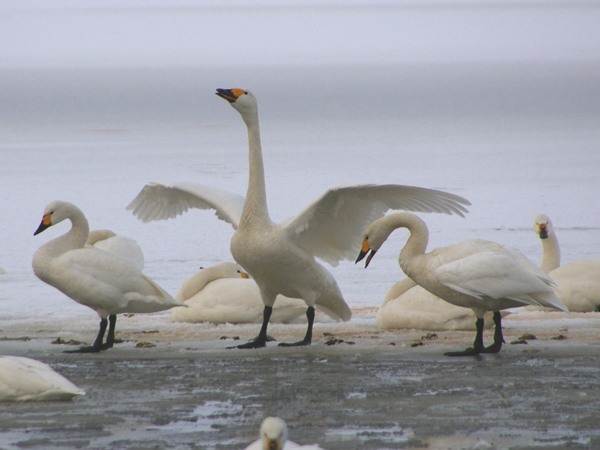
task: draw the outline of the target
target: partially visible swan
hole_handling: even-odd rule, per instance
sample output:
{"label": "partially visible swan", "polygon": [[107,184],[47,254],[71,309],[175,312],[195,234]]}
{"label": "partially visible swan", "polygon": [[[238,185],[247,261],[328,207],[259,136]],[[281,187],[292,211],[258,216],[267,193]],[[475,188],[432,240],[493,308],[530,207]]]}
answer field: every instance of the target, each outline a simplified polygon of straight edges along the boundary
{"label": "partially visible swan", "polygon": [[577,260],[560,265],[560,250],[558,240],[552,223],[547,215],[541,214],[535,217],[534,229],[542,243],[543,253],[541,265],[542,269],[548,273],[558,286],[558,296],[563,304],[572,312],[585,312],[600,311],[600,260]]}
{"label": "partially visible swan", "polygon": [[[109,253],[92,247],[84,247],[89,233],[88,222],[83,213],[76,205],[62,201],[54,201],[46,206],[42,220],[34,236],[66,219],[71,221],[72,227],[67,233],[41,246],[35,253],[33,259],[33,269],[38,278],[59,290],[80,304],[90,307],[97,312],[101,319],[99,332],[92,346],[80,348],[74,352],[96,352],[113,347],[117,314],[126,312],[137,313],[149,313],[185,305],[174,299],[160,287],[134,267],[120,258]],[[107,326],[109,327],[106,342],[102,343]]]}
{"label": "partially visible swan", "polygon": [[134,239],[125,236],[117,235],[114,231],[103,229],[90,231],[86,242],[86,246],[93,246],[113,254],[123,259],[131,264],[139,270],[143,270],[145,262],[144,254],[140,247]]}
{"label": "partially visible swan", "polygon": [[389,209],[403,209],[463,215],[469,202],[461,197],[447,193],[410,186],[390,185],[375,185],[353,186],[331,189],[295,217],[281,224],[272,223],[268,212],[256,97],[243,89],[218,89],[216,94],[228,101],[241,116],[247,126],[249,146],[249,178],[246,198],[226,192],[188,183],[175,185],[152,183],[146,186],[128,206],[136,216],[145,221],[174,217],[190,208],[214,209],[219,218],[229,222],[236,230],[231,241],[231,251],[235,260],[248,271],[259,287],[264,305],[262,326],[257,338],[237,348],[257,348],[266,346],[267,329],[276,297],[280,294],[293,298],[302,298],[307,304],[308,327],[304,338],[299,342],[279,345],[310,345],[316,304],[326,299],[337,302],[344,302],[342,294],[334,278],[314,257],[320,258],[336,266],[340,259],[351,259],[358,249],[355,241],[367,224],[382,215]]}
{"label": "partially visible swan", "polygon": [[319,445],[300,445],[288,440],[288,428],[286,422],[282,419],[278,417],[267,417],[262,422],[260,430],[260,438],[245,448],[248,450],[323,450]]}
{"label": "partially visible swan", "polygon": [[83,395],[86,393],[61,375],[56,372],[48,365],[36,360],[24,357],[1,355],[0,360],[0,401],[38,401],[61,400],[69,400],[76,396]]}
{"label": "partially visible swan", "polygon": [[[367,256],[365,267],[369,264],[376,252],[395,229],[403,227],[409,229],[410,235],[399,256],[399,264],[406,275],[429,291],[452,304],[472,309],[476,316],[476,336],[473,347],[461,352],[447,352],[447,356],[468,356],[483,353],[496,353],[500,350],[504,341],[502,335],[500,310],[515,307],[530,305],[544,306],[567,311],[553,291],[553,282],[547,275],[518,251],[503,247],[494,242],[476,239],[462,242],[425,253],[428,242],[429,233],[425,222],[414,214],[406,213],[395,213],[374,221],[366,230],[357,262]],[[488,347],[484,347],[483,342],[484,313],[492,310],[495,326],[494,343]]]}
{"label": "partially visible swan", "polygon": [[1,267],[0,268],[0,275],[5,274],[6,274],[6,270]]}
{"label": "partially visible swan", "polygon": [[[416,329],[433,331],[454,330],[472,331],[476,329],[472,311],[468,308],[453,305],[441,299],[417,284],[411,278],[404,278],[392,286],[388,291],[382,304],[377,311],[376,322],[380,329],[388,330],[395,329]],[[492,313],[487,312],[484,318],[484,325],[486,329],[491,327]]]}
{"label": "partially visible swan", "polygon": [[[223,262],[210,267],[204,268],[184,282],[176,296],[178,300],[184,301],[189,308],[176,308],[172,310],[172,316],[177,321],[194,323],[207,322],[218,324],[225,323],[254,323],[262,321],[263,304],[261,298],[259,288],[235,262]],[[303,315],[305,310],[304,301],[279,295],[273,309],[272,322],[289,323]],[[348,307],[345,303],[330,306],[335,310],[336,306],[342,310],[336,314],[331,308],[326,310],[337,320],[349,314]],[[322,308],[317,304],[318,310]]]}

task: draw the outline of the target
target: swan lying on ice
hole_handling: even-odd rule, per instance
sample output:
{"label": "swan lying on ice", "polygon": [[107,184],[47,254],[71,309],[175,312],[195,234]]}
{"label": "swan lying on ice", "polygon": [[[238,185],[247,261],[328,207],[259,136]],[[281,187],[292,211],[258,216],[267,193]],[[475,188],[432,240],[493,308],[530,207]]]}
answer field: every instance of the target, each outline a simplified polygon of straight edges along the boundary
{"label": "swan lying on ice", "polygon": [[[35,253],[33,259],[33,268],[36,276],[46,283],[56,288],[77,302],[95,310],[101,318],[99,332],[92,346],[80,348],[74,352],[96,352],[113,347],[117,313],[149,313],[186,305],[174,299],[159,286],[126,261],[112,254],[93,247],[85,246],[89,233],[88,221],[81,210],[73,204],[62,201],[55,201],[46,206],[42,220],[34,236],[68,218],[73,226],[67,233],[44,244]],[[108,325],[108,332],[106,342],[102,342]]]}
{"label": "swan lying on ice", "polygon": [[[185,302],[188,308],[176,308],[172,310],[172,316],[176,321],[195,323],[208,322],[216,324],[231,323],[235,324],[260,322],[262,318],[263,305],[258,286],[235,262],[224,262],[200,270],[197,274],[186,280],[176,295],[176,299]],[[287,323],[291,322],[303,315],[305,311],[305,305],[303,301],[282,296],[278,296],[271,319],[272,322]],[[345,316],[346,311],[342,311],[340,315]]]}
{"label": "swan lying on ice", "polygon": [[38,401],[61,400],[69,400],[76,396],[83,395],[86,393],[61,375],[56,372],[49,366],[39,361],[24,357],[0,355],[0,401]]}
{"label": "swan lying on ice", "polygon": [[[366,230],[357,263],[366,256],[365,268],[394,229],[405,227],[411,233],[399,256],[399,264],[406,275],[429,291],[452,304],[472,309],[476,317],[476,336],[473,347],[461,352],[447,352],[447,356],[469,356],[481,353],[498,353],[503,345],[500,310],[527,305],[544,306],[567,311],[553,291],[553,282],[547,275],[518,251],[503,247],[494,242],[481,240],[469,240],[425,253],[428,243],[429,233],[425,222],[411,213],[395,213],[374,221]],[[495,326],[494,343],[488,347],[483,346],[484,313],[492,310]]]}
{"label": "swan lying on ice", "polygon": [[548,273],[558,286],[558,296],[563,304],[572,312],[587,312],[600,311],[600,260],[577,260],[560,265],[560,250],[558,240],[553,225],[548,216],[541,214],[534,219],[534,230],[540,239],[542,244],[543,253],[541,265],[542,269]]}
{"label": "swan lying on ice", "polygon": [[[145,221],[175,217],[190,208],[215,209],[218,218],[229,222],[236,230],[231,241],[231,251],[234,258],[252,277],[259,287],[264,306],[262,326],[257,338],[237,348],[257,348],[266,346],[268,325],[277,295],[303,299],[308,307],[306,313],[308,324],[305,336],[301,341],[286,345],[311,345],[316,303],[345,304],[342,294],[334,278],[315,258],[320,258],[335,266],[342,259],[349,259],[359,250],[355,241],[367,224],[390,209],[402,209],[463,215],[469,202],[464,198],[444,192],[410,186],[390,185],[375,185],[353,186],[331,189],[293,218],[281,224],[273,223],[268,212],[257,103],[255,98],[250,92],[240,89],[217,89],[217,95],[228,101],[241,116],[247,128],[249,145],[249,179],[246,197],[188,183],[176,185],[153,183],[146,186],[128,206],[136,216]],[[350,320],[350,309],[342,319]]]}
{"label": "swan lying on ice", "polygon": [[254,442],[247,447],[246,450],[323,450],[319,445],[300,445],[288,440],[287,441],[288,429],[286,422],[282,419],[278,417],[267,417],[262,422],[260,430],[260,439]]}
{"label": "swan lying on ice", "polygon": [[92,230],[89,234],[85,245],[94,247],[111,253],[123,259],[141,271],[143,270],[145,262],[144,254],[142,250],[134,239],[119,235],[110,230],[102,229],[100,230]]}

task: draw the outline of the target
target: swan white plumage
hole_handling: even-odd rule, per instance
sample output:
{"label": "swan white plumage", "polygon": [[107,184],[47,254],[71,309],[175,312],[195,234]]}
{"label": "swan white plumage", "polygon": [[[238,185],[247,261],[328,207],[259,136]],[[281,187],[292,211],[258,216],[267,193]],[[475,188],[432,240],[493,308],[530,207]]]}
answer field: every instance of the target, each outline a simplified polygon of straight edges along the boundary
{"label": "swan white plumage", "polygon": [[[172,310],[172,316],[177,321],[194,323],[207,322],[216,324],[229,323],[254,323],[262,321],[263,304],[258,286],[236,263],[228,261],[204,268],[184,282],[176,296],[177,299],[185,302],[188,308],[176,308]],[[272,322],[283,323],[289,323],[303,315],[305,311],[305,303],[299,299],[293,299],[279,295],[273,309]],[[337,305],[329,305],[335,310],[336,306],[342,310],[336,314],[329,309],[325,310],[338,320],[348,314],[346,303],[341,303]],[[317,309],[321,309],[317,302]]]}
{"label": "swan white plumage", "polygon": [[308,328],[304,339],[291,345],[307,345],[311,344],[315,305],[320,298],[330,297],[343,301],[342,294],[333,277],[314,257],[320,258],[335,266],[341,259],[351,259],[358,249],[355,239],[369,222],[381,216],[389,209],[402,209],[463,215],[469,202],[464,198],[444,192],[409,186],[391,185],[369,185],[342,187],[329,190],[295,217],[281,224],[272,223],[268,212],[256,97],[243,89],[218,89],[216,94],[226,100],[239,112],[247,127],[249,144],[249,178],[246,198],[233,194],[192,184],[167,185],[154,183],[146,186],[128,206],[134,214],[144,221],[174,217],[191,207],[216,210],[218,217],[231,223],[236,230],[231,241],[231,251],[234,258],[249,273],[259,286],[264,306],[263,323],[257,338],[238,348],[255,348],[266,346],[266,331],[274,302],[278,294],[303,299],[307,305]]}
{"label": "swan white plumage", "polygon": [[542,269],[548,273],[558,286],[558,296],[563,304],[572,312],[591,312],[600,310],[600,260],[577,260],[561,265],[559,243],[552,223],[548,216],[543,213],[535,217],[534,230],[540,239],[542,244],[543,254],[541,264]]}
{"label": "swan white plumage", "polygon": [[[447,356],[465,356],[499,352],[503,342],[500,310],[521,306],[534,305],[549,307],[563,311],[567,310],[554,293],[552,279],[517,250],[506,248],[494,242],[475,239],[436,249],[426,253],[429,233],[425,222],[414,214],[406,213],[395,213],[374,221],[366,230],[357,262],[367,256],[365,267],[369,264],[376,252],[395,229],[403,227],[409,229],[410,235],[399,256],[399,264],[406,275],[430,292],[452,304],[472,309],[476,317],[476,336],[473,347],[461,352],[447,352]],[[484,313],[492,310],[495,326],[494,343],[488,347],[483,346]]]}
{"label": "swan white plumage", "polygon": [[16,356],[0,355],[0,401],[36,401],[69,400],[76,396],[85,395],[84,391],[46,364],[30,358]]}
{"label": "swan white plumage", "polygon": [[268,417],[263,420],[260,429],[260,438],[245,448],[248,450],[323,450],[321,447],[315,444],[311,445],[300,445],[288,440],[288,428],[286,422],[282,419],[278,417]]}
{"label": "swan white plumage", "polygon": [[143,270],[145,262],[144,254],[137,242],[133,239],[125,236],[118,235],[111,230],[101,229],[97,230],[91,230],[89,234],[85,245],[95,247],[113,254],[123,259],[141,271]]}
{"label": "swan white plumage", "polygon": [[[148,313],[160,311],[185,304],[174,299],[164,290],[134,267],[120,258],[109,253],[92,247],[85,247],[89,232],[88,222],[82,211],[70,202],[54,201],[46,206],[42,220],[34,235],[36,235],[66,219],[71,220],[72,226],[67,233],[44,244],[35,253],[33,259],[33,268],[36,276],[48,284],[56,288],[74,300],[96,311],[101,318],[99,334],[91,347],[83,347],[75,352],[97,352],[113,346],[117,314],[126,312],[137,313]],[[106,342],[102,340],[110,321]]]}
{"label": "swan white plumage", "polygon": [[[451,304],[441,299],[417,284],[411,278],[404,278],[392,286],[388,291],[382,304],[379,308],[376,315],[376,322],[379,328],[384,330],[401,329],[416,329],[432,331],[454,331],[458,330],[471,331],[476,330],[472,310]],[[489,320],[493,318],[491,313],[486,313],[484,320],[484,328],[490,328],[492,324]]]}

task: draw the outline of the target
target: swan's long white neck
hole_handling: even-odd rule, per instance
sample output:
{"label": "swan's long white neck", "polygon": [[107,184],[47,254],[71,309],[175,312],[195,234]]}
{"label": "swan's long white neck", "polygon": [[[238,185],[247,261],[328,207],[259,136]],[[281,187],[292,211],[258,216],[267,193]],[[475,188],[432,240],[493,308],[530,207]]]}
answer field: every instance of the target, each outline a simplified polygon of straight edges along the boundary
{"label": "swan's long white neck", "polygon": [[89,234],[89,225],[87,220],[81,211],[77,210],[72,212],[69,218],[72,225],[70,230],[63,235],[48,242],[40,247],[36,252],[33,259],[33,265],[34,271],[39,278],[45,280],[52,276],[49,261],[59,256],[68,251],[79,248],[83,248]]}
{"label": "swan's long white neck", "polygon": [[186,300],[192,297],[205,288],[210,283],[218,279],[227,278],[232,278],[231,276],[225,273],[223,268],[219,266],[214,266],[200,270],[197,274],[185,281],[177,294],[176,298],[179,300]]}
{"label": "swan's long white neck", "polygon": [[250,224],[262,226],[264,224],[271,222],[268,211],[266,193],[265,177],[261,145],[258,114],[254,113],[249,117],[243,117],[248,129],[249,151],[249,177],[246,198],[240,222],[240,227]]}
{"label": "swan's long white neck", "polygon": [[386,239],[395,230],[399,228],[406,228],[410,231],[410,236],[401,251],[399,257],[399,264],[406,273],[407,269],[410,265],[410,262],[416,257],[424,254],[428,245],[429,233],[425,222],[416,215],[408,213],[396,213],[383,217],[379,222],[382,234]]}
{"label": "swan's long white neck", "polygon": [[541,269],[545,272],[548,273],[553,270],[560,266],[560,250],[558,240],[553,230],[549,230],[548,237],[544,239],[540,239],[542,244],[542,259],[540,265]]}

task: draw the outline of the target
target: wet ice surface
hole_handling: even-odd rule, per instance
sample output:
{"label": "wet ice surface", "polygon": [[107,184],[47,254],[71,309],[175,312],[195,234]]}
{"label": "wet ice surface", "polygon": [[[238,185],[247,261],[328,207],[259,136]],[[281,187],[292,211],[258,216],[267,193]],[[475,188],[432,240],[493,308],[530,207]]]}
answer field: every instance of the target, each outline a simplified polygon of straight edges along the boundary
{"label": "wet ice surface", "polygon": [[[247,135],[237,114],[213,93],[216,88],[238,86],[252,90],[259,100],[268,198],[273,220],[285,220],[333,186],[366,183],[400,183],[442,189],[467,197],[473,204],[466,219],[423,214],[431,230],[430,248],[472,238],[490,239],[518,248],[536,262],[542,250],[530,227],[536,213],[548,213],[559,232],[563,261],[600,257],[598,174],[600,163],[600,72],[597,57],[599,8],[591,2],[511,2],[506,8],[473,1],[448,7],[435,4],[352,2],[354,7],[276,7],[252,16],[266,26],[236,44],[231,24],[246,23],[249,8],[200,6],[158,1],[148,8],[135,1],[118,1],[99,9],[71,0],[55,6],[5,2],[7,32],[17,45],[4,46],[10,58],[0,58],[0,144],[3,220],[0,290],[0,353],[40,358],[88,392],[86,396],[69,403],[0,404],[0,449],[242,448],[255,439],[263,416],[280,415],[289,423],[291,440],[331,449],[600,447],[598,426],[600,362],[599,314],[515,313],[504,320],[506,345],[500,354],[473,359],[447,359],[442,352],[462,349],[474,340],[471,332],[438,332],[436,340],[423,331],[379,332],[374,315],[388,288],[402,277],[396,259],[406,237],[401,231],[391,237],[367,271],[347,261],[331,269],[355,315],[349,323],[338,324],[319,318],[311,348],[241,351],[224,348],[256,335],[259,325],[217,327],[173,323],[169,313],[118,318],[117,336],[125,342],[99,355],[63,354],[65,346],[50,344],[59,337],[91,343],[97,331],[98,316],[33,277],[31,259],[36,247],[67,230],[66,223],[33,237],[45,204],[58,198],[82,207],[93,228],[109,228],[138,240],[146,255],[146,273],[173,294],[197,268],[228,259],[232,229],[208,212],[193,211],[172,221],[142,224],[124,208],[148,180],[194,181],[244,194],[247,181]],[[282,342],[303,337],[304,323],[269,327],[269,332]],[[272,23],[319,38],[327,30],[325,41],[272,38]],[[525,344],[510,344],[527,332],[538,337]],[[341,25],[337,42],[327,26]],[[344,342],[329,346],[332,336]]]}
{"label": "wet ice surface", "polygon": [[[505,346],[500,354],[471,358],[447,358],[442,352],[461,348],[473,341],[471,332],[437,332],[434,338],[421,331],[381,332],[374,327],[372,312],[361,313],[353,326],[322,321],[315,326],[315,342],[308,348],[277,348],[275,342],[260,350],[226,350],[229,346],[254,335],[256,326],[219,326],[176,324],[166,315],[138,316],[121,319],[119,336],[125,341],[98,355],[77,355],[61,353],[66,346],[50,344],[57,331],[49,323],[46,332],[30,332],[31,341],[13,340],[0,342],[3,349],[43,360],[87,391],[87,395],[72,402],[0,404],[0,440],[3,448],[61,449],[66,448],[166,448],[197,449],[242,448],[256,438],[258,426],[265,415],[274,414],[285,418],[290,428],[290,439],[302,443],[319,443],[327,449],[394,448],[594,448],[600,445],[600,431],[596,425],[600,399],[596,394],[600,367],[598,359],[600,314],[526,313],[505,319]],[[273,325],[270,332],[280,341],[296,339],[304,333],[304,325]],[[526,344],[510,344],[526,332],[537,336]],[[73,332],[84,340],[89,331],[82,323]],[[343,342],[336,345],[326,345],[333,335]],[[26,338],[8,327],[7,336]],[[137,343],[152,343],[150,347],[136,347]]]}

